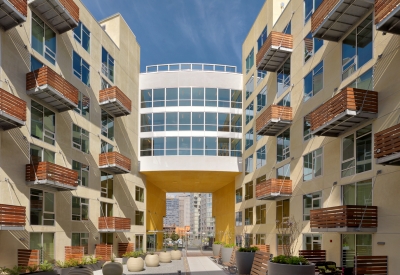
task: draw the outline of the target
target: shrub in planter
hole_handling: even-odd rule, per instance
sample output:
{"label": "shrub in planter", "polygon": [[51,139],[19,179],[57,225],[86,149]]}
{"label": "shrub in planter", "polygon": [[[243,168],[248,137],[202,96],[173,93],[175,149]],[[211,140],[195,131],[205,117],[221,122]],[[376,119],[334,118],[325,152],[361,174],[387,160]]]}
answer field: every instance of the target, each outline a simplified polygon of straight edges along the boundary
{"label": "shrub in planter", "polygon": [[182,256],[182,254],[180,250],[178,250],[178,248],[176,244],[175,243],[173,250],[169,253],[171,253],[171,260],[180,260]]}
{"label": "shrub in planter", "polygon": [[152,251],[152,253],[146,255],[145,260],[146,267],[155,267],[159,266],[159,257],[156,253],[155,255]]}
{"label": "shrub in planter", "polygon": [[123,267],[122,263],[118,262],[115,262],[115,259],[113,258],[109,261],[105,262],[102,268],[102,271],[103,275],[122,275],[123,273]]}
{"label": "shrub in planter", "polygon": [[233,244],[224,244],[222,247],[222,251],[221,253],[222,257],[222,261],[223,263],[231,261],[230,260],[233,249],[235,245]]}
{"label": "shrub in planter", "polygon": [[221,248],[222,246],[222,242],[217,241],[215,242],[214,242],[212,246],[213,252],[213,256],[218,256]]}
{"label": "shrub in planter", "polygon": [[19,266],[18,267],[17,265],[12,268],[2,268],[2,272],[3,272],[9,275],[18,275],[22,272],[25,267]]}
{"label": "shrub in planter", "polygon": [[141,253],[139,251],[135,251],[130,253],[131,257],[127,260],[127,267],[128,271],[132,272],[136,272],[141,271],[144,269],[144,262],[142,258],[140,257]]}
{"label": "shrub in planter", "polygon": [[238,269],[238,274],[250,274],[252,265],[255,255],[255,253],[258,249],[258,247],[243,247],[238,249],[235,253],[237,269]]}
{"label": "shrub in planter", "polygon": [[164,251],[159,253],[159,261],[162,263],[170,263],[171,261],[171,253],[168,251]]}

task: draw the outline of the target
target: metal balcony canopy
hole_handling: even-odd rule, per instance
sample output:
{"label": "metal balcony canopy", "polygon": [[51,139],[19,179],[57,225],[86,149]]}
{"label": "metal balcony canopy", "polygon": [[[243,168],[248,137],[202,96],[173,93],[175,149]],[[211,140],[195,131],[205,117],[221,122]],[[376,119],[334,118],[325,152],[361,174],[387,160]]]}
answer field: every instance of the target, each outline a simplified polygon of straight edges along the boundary
{"label": "metal balcony canopy", "polygon": [[119,165],[114,163],[111,163],[106,165],[100,166],[99,165],[99,169],[100,169],[105,172],[112,174],[119,174],[130,173],[130,170],[127,169]]}
{"label": "metal balcony canopy", "polygon": [[400,34],[400,5],[397,5],[390,13],[379,22],[377,22],[376,26],[377,30],[384,32],[386,32],[396,34]]}
{"label": "metal balcony canopy", "polygon": [[40,85],[40,86],[33,89],[27,91],[27,94],[40,100],[46,103],[50,106],[56,109],[60,112],[71,110],[78,108],[78,105],[76,104],[61,93],[51,86],[47,84],[43,84],[45,85]]}
{"label": "metal balcony canopy", "polygon": [[25,122],[15,117],[8,114],[7,112],[0,110],[0,129],[5,130],[14,129],[12,128],[17,128],[21,127],[25,125]]}
{"label": "metal balcony canopy", "polygon": [[262,196],[257,197],[257,200],[271,200],[278,201],[287,199],[291,197],[292,195],[292,194],[277,192],[272,192],[268,194],[266,194]]}
{"label": "metal balcony canopy", "polygon": [[258,71],[259,70],[263,70],[272,72],[276,72],[293,52],[293,49],[287,48],[281,47],[283,46],[278,46],[272,45],[267,51],[262,59],[257,66]]}
{"label": "metal balcony canopy", "polygon": [[273,118],[267,122],[256,134],[258,135],[271,136],[275,136],[278,134],[287,127],[291,125],[292,123],[292,121],[285,120],[278,118]]}
{"label": "metal balcony canopy", "polygon": [[116,98],[111,98],[101,102],[99,104],[101,107],[103,109],[113,116],[116,117],[125,116],[131,114],[131,111],[127,108]]}
{"label": "metal balcony canopy", "polygon": [[4,30],[8,30],[25,22],[26,22],[26,16],[13,5],[11,3],[9,0],[0,0],[0,24]]}
{"label": "metal balcony canopy", "polygon": [[54,188],[61,191],[66,190],[64,191],[72,190],[76,190],[77,188],[77,186],[75,186],[63,183],[58,181],[46,179],[41,179],[43,180],[27,181],[27,185],[33,185],[31,186],[38,185],[46,185],[46,186]]}

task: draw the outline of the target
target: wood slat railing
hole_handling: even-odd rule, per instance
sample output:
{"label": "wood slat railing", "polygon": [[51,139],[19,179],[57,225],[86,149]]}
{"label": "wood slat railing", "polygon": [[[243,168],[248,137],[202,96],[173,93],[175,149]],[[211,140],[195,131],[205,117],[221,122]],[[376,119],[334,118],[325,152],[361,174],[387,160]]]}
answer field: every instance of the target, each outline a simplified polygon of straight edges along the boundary
{"label": "wood slat railing", "polygon": [[375,0],[375,24],[378,24],[384,19],[400,4],[400,0]]}
{"label": "wood slat railing", "polygon": [[376,158],[380,158],[388,156],[395,153],[399,153],[400,151],[400,124],[396,124],[398,125],[393,126],[382,131],[374,134],[374,157]]}
{"label": "wood slat railing", "polygon": [[318,128],[327,123],[333,119],[338,115],[348,110],[355,111],[360,111],[374,113],[378,113],[378,93],[374,91],[371,91],[353,88],[344,88],[344,89],[312,112],[310,113],[311,125],[311,130],[313,131]]}
{"label": "wood slat railing", "polygon": [[84,247],[82,246],[65,246],[65,260],[67,260],[74,259],[79,261],[83,259],[84,255]]}
{"label": "wood slat railing", "polygon": [[256,56],[256,61],[257,67],[263,59],[268,50],[273,46],[278,47],[280,46],[284,48],[293,49],[293,36],[290,34],[280,33],[282,32],[271,31],[269,35],[259,51],[258,52]]}
{"label": "wood slat railing", "polygon": [[47,66],[38,69],[34,71],[27,73],[26,78],[26,90],[28,91],[33,89],[39,86],[46,85],[46,84],[50,86],[62,94],[71,101],[76,104],[78,104],[78,96],[79,92],[78,89],[71,84],[61,76]]}
{"label": "wood slat railing", "polygon": [[291,121],[292,119],[292,107],[281,106],[275,105],[271,105],[266,109],[265,109],[262,113],[256,120],[256,133],[260,130],[273,119],[278,119],[282,120]]}
{"label": "wood slat railing", "polygon": [[112,217],[99,217],[98,222],[98,226],[99,230],[117,230],[115,231],[122,230],[130,230],[131,228],[131,220],[130,218]]}
{"label": "wood slat railing", "polygon": [[27,0],[5,0],[11,3],[23,16],[27,17]]}
{"label": "wood slat railing", "polygon": [[125,169],[130,171],[131,169],[131,160],[123,155],[117,152],[106,152],[108,153],[103,153],[99,155],[99,166],[117,165],[124,168]]}
{"label": "wood slat railing", "polygon": [[40,264],[40,251],[38,250],[18,249],[18,266],[25,266],[23,267],[30,266],[36,266]]}
{"label": "wood slat railing", "polygon": [[46,180],[58,182],[65,185],[69,185],[72,187],[77,187],[78,175],[77,171],[52,163],[48,162],[41,162],[34,164],[26,164],[26,181]]}
{"label": "wood slat railing", "polygon": [[113,247],[112,245],[102,244],[97,244],[95,247],[95,256],[99,258],[100,260],[105,261],[110,261],[112,257],[113,253]]}
{"label": "wood slat railing", "polygon": [[0,204],[0,226],[9,227],[24,227],[26,222],[26,207],[24,206],[16,206],[12,205]]}
{"label": "wood slat railing", "polygon": [[354,272],[353,270],[354,275],[364,275],[368,274],[381,275],[387,275],[388,273],[388,256],[355,256],[354,263]]}
{"label": "wood slat railing", "polygon": [[268,179],[268,180],[260,182],[261,183],[256,184],[256,199],[271,195],[271,193],[278,193],[287,195],[291,195],[292,193],[292,180],[276,179]]}
{"label": "wood slat railing", "polygon": [[258,251],[270,253],[270,245],[253,245],[253,246],[258,248],[260,250]]}
{"label": "wood slat railing", "polygon": [[310,212],[310,228],[314,229],[341,228],[347,227],[358,228],[377,228],[378,224],[378,210],[376,206],[345,205],[343,206],[332,207],[312,210]]}
{"label": "wood slat railing", "polygon": [[73,0],[59,0],[60,2],[64,7],[70,14],[75,21],[78,22],[79,22],[79,8],[75,3]]}
{"label": "wood slat railing", "polygon": [[109,88],[107,88],[99,91],[99,100],[100,104],[105,101],[111,100],[112,99],[116,99],[127,109],[131,112],[132,107],[131,106],[131,101],[118,87],[114,86]]}
{"label": "wood slat railing", "polygon": [[316,31],[319,26],[321,25],[324,20],[333,9],[341,0],[324,0],[316,10],[313,14],[311,18],[311,31],[312,33]]}
{"label": "wood slat railing", "polygon": [[129,252],[133,252],[134,250],[134,243],[118,243],[118,257],[123,257],[122,255]]}
{"label": "wood slat railing", "polygon": [[[310,263],[325,262],[326,260],[326,250],[299,250],[299,256],[303,257],[309,261]],[[317,267],[316,266],[315,271],[319,271]]]}
{"label": "wood slat railing", "polygon": [[22,121],[26,121],[26,102],[23,100],[4,90],[0,88],[0,110]]}
{"label": "wood slat railing", "polygon": [[268,262],[270,257],[270,253],[268,252],[256,251],[252,265],[251,272],[250,270],[250,275],[260,275],[267,274],[268,268]]}

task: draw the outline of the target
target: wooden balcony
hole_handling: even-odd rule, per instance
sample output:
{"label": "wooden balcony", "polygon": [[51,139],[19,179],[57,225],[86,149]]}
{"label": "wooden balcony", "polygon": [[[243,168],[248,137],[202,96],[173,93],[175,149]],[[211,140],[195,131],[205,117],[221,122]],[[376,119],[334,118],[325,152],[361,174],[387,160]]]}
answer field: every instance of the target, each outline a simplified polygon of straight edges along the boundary
{"label": "wooden balcony", "polygon": [[53,70],[46,66],[32,72],[29,72],[26,76],[26,86],[27,94],[46,103],[50,106],[56,109],[60,112],[74,109],[78,107],[78,96],[79,92],[77,88],[76,88]]}
{"label": "wooden balcony", "polygon": [[396,125],[375,134],[374,137],[374,155],[377,164],[388,165],[395,165],[400,166],[400,124]]}
{"label": "wooden balcony", "polygon": [[377,30],[390,33],[396,34],[400,34],[400,0],[375,0],[375,22]]}
{"label": "wooden balcony", "polygon": [[256,199],[261,200],[281,200],[286,199],[291,197],[292,193],[292,180],[274,179],[268,179],[270,180],[263,181],[256,185]]}
{"label": "wooden balcony", "polygon": [[27,184],[32,185],[45,185],[56,188],[62,190],[75,190],[77,187],[78,177],[78,173],[73,170],[53,163],[47,162],[41,162],[34,164],[26,164],[26,178]]}
{"label": "wooden balcony", "polygon": [[276,72],[284,63],[288,57],[292,54],[293,50],[293,36],[289,34],[280,33],[280,32],[271,31],[267,39],[261,48],[258,52],[256,56],[256,65],[258,70],[263,70],[272,72]]}
{"label": "wooden balcony", "polygon": [[314,38],[337,42],[371,10],[373,6],[373,1],[359,0],[324,0],[313,14],[311,20],[311,31]]}
{"label": "wooden balcony", "polygon": [[131,160],[123,155],[117,152],[106,152],[108,153],[103,153],[99,155],[99,168],[104,171],[110,173],[117,174],[130,173],[131,169]]}
{"label": "wooden balcony", "polygon": [[378,217],[378,211],[376,206],[344,205],[346,206],[341,206],[318,209],[310,211],[310,224],[311,232],[376,232],[378,224],[377,215]]}
{"label": "wooden balcony", "polygon": [[336,137],[364,122],[376,117],[378,112],[378,92],[352,88],[345,88],[340,92],[319,107],[309,114],[311,122],[311,133],[314,135]]}
{"label": "wooden balcony", "polygon": [[12,205],[0,204],[0,230],[24,230],[26,218],[26,207],[24,206],[16,206]]}
{"label": "wooden balcony", "polygon": [[113,247],[112,245],[102,244],[96,244],[95,247],[95,256],[103,261],[110,261],[113,256]]}
{"label": "wooden balcony", "polygon": [[33,11],[43,19],[53,28],[60,34],[73,29],[78,26],[79,20],[79,8],[74,2],[74,0],[28,0],[28,4]]}
{"label": "wooden balcony", "polygon": [[25,22],[26,22],[27,16],[27,0],[0,0],[0,25],[5,31],[17,26]]}
{"label": "wooden balcony", "polygon": [[131,227],[131,221],[129,218],[113,217],[99,217],[98,224],[99,232],[125,232],[130,231]]}
{"label": "wooden balcony", "polygon": [[114,86],[100,91],[99,94],[99,103],[102,108],[109,113],[115,117],[130,115],[131,111],[131,101],[118,87]]}
{"label": "wooden balcony", "polygon": [[21,127],[25,125],[26,117],[26,102],[10,93],[0,88],[0,128],[3,130],[7,130]]}
{"label": "wooden balcony", "polygon": [[256,122],[256,134],[258,135],[275,136],[285,128],[290,125],[291,125],[292,121],[292,107],[288,107],[275,105],[271,105],[266,109],[257,117]]}

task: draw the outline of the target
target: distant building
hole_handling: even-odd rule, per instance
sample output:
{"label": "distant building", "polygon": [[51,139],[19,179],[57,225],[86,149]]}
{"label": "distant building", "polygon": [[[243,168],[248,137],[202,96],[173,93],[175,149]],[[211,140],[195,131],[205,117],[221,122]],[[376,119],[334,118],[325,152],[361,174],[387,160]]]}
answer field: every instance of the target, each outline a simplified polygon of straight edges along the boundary
{"label": "distant building", "polygon": [[190,194],[181,194],[176,197],[177,198],[179,199],[179,226],[182,227],[189,226],[190,228]]}
{"label": "distant building", "polygon": [[206,236],[214,236],[214,232],[215,224],[214,218],[212,216],[212,194],[210,193],[202,193],[204,194],[200,194],[201,201],[200,202],[200,232],[201,234],[205,233]]}
{"label": "distant building", "polygon": [[164,227],[172,226],[176,226],[179,225],[179,199],[177,198],[167,197],[166,200],[166,215],[164,218],[164,222],[163,220]]}
{"label": "distant building", "polygon": [[195,235],[199,233],[200,231],[200,203],[201,199],[200,197],[200,193],[191,193],[190,196],[190,224],[191,232]]}

